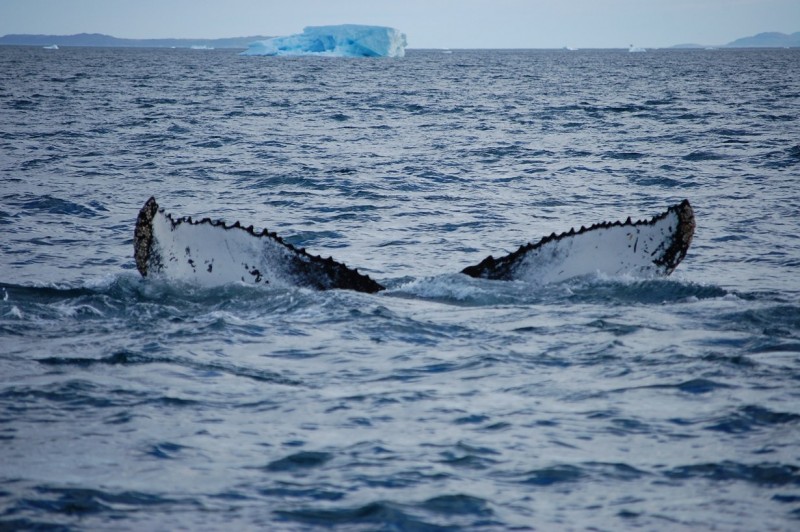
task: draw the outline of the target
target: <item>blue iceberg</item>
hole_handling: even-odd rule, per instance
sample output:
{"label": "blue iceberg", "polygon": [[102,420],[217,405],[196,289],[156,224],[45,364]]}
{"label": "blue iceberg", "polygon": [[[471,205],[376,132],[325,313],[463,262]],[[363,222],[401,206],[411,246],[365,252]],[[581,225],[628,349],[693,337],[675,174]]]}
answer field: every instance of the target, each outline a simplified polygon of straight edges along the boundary
{"label": "blue iceberg", "polygon": [[316,55],[340,57],[404,57],[407,43],[405,35],[394,28],[377,26],[347,24],[328,26],[312,26],[304,28],[303,33],[284,37],[278,37],[252,43],[241,55],[290,56],[307,55]]}

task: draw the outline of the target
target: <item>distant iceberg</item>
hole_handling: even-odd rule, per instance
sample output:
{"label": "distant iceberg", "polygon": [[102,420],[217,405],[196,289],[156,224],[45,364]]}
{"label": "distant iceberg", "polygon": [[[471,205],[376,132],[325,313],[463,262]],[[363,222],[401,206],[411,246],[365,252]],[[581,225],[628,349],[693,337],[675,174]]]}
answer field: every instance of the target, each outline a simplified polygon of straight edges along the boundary
{"label": "distant iceberg", "polygon": [[330,26],[313,26],[304,28],[303,33],[284,37],[278,37],[252,43],[241,55],[292,56],[305,55],[315,55],[341,57],[404,57],[407,43],[405,35],[394,28],[377,26],[347,24]]}

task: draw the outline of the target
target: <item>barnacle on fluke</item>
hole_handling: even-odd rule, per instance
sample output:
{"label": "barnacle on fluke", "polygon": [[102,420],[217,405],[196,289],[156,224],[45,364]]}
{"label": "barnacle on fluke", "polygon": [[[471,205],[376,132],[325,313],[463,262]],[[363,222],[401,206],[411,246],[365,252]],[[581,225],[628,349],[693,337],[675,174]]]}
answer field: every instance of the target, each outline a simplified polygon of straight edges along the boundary
{"label": "barnacle on fluke", "polygon": [[141,275],[146,277],[148,272],[148,266],[151,259],[150,252],[152,245],[153,236],[152,231],[152,221],[158,210],[158,206],[154,197],[150,197],[138,214],[134,235],[134,255],[138,271]]}
{"label": "barnacle on fluke", "polygon": [[[199,221],[186,217],[176,219],[159,207],[152,196],[139,211],[134,236],[134,255],[138,271],[145,277],[159,275],[171,280],[196,282],[210,287],[238,281],[282,287],[303,286],[322,290],[338,288],[373,293],[385,289],[381,284],[333,259],[309,254],[302,248],[298,249],[267,229],[257,233],[252,225],[244,227],[237,221],[231,225],[205,218]],[[543,238],[538,242],[523,245],[516,251],[498,259],[490,256],[478,264],[464,269],[462,273],[474,277],[502,280],[524,280],[541,283],[555,282],[597,272],[612,275],[628,273],[639,274],[669,275],[686,256],[695,229],[694,214],[687,199],[649,220],[602,223]]]}

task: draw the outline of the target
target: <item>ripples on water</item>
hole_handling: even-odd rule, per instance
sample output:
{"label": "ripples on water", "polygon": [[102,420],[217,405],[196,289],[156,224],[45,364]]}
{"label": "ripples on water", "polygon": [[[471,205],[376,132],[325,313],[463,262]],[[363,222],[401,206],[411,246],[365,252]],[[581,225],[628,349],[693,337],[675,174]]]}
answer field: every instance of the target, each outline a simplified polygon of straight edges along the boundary
{"label": "ripples on water", "polygon": [[[800,250],[797,183],[800,175],[798,51],[512,51],[412,52],[403,60],[243,58],[226,51],[1,48],[0,89],[0,520],[9,528],[311,528],[376,529],[499,528],[794,529],[800,517],[800,357]],[[232,287],[210,290],[140,280],[134,270],[131,241],[135,214],[150,194],[175,214],[239,220],[276,231],[292,243],[356,267],[391,287],[380,295]],[[455,271],[545,235],[604,220],[653,215],[686,196],[694,204],[699,228],[687,259],[670,279],[588,278],[545,287],[467,279]]]}

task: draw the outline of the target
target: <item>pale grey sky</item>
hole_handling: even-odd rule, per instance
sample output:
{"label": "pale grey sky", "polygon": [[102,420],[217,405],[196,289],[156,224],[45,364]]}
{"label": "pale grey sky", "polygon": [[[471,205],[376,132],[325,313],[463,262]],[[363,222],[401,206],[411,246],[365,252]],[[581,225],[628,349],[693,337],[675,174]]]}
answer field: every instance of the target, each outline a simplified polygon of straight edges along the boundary
{"label": "pale grey sky", "polygon": [[387,25],[406,33],[410,48],[490,48],[625,47],[630,44],[648,47],[664,47],[682,43],[724,44],[738,38],[766,31],[800,32],[800,0],[353,0],[349,1],[287,0],[281,2],[269,0],[0,0],[0,35],[12,33],[31,33],[46,34],[103,33],[126,38],[210,38],[255,35],[286,35],[300,32],[304,26],[349,23]]}

